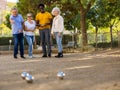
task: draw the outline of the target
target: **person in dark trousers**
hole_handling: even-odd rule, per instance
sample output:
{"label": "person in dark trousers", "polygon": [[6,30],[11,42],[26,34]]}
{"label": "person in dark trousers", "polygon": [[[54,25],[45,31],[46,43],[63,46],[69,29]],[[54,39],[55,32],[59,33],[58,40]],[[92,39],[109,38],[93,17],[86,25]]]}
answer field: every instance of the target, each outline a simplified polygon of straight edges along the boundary
{"label": "person in dark trousers", "polygon": [[56,41],[58,48],[58,55],[54,56],[57,58],[59,58],[63,57],[63,53],[62,40],[63,33],[64,27],[64,20],[62,16],[60,14],[60,9],[58,7],[54,7],[56,8],[53,8],[52,13],[55,17],[54,17],[52,25],[51,34],[55,36]]}
{"label": "person in dark trousers", "polygon": [[21,58],[25,58],[24,55],[24,43],[23,30],[23,25],[24,21],[21,15],[17,13],[19,12],[18,11],[17,8],[13,7],[11,10],[10,21],[12,28],[12,32],[14,40],[14,58],[17,59],[18,49],[18,43],[20,46],[20,54]]}
{"label": "person in dark trousers", "polygon": [[[36,22],[39,29],[39,32],[41,40],[42,48],[43,52],[43,56],[41,57],[48,57],[46,56],[51,57],[51,51],[50,36],[50,29],[52,21],[52,15],[48,12],[43,9],[45,8],[44,4],[39,4],[39,6],[38,6],[40,10],[40,11],[36,16]],[[47,49],[46,47],[47,45]]]}

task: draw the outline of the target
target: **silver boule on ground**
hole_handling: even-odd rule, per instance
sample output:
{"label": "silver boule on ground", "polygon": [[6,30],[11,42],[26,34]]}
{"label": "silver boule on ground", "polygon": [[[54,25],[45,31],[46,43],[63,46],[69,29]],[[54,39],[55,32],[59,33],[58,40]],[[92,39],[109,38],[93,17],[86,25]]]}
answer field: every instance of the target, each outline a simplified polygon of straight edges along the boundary
{"label": "silver boule on ground", "polygon": [[33,83],[34,77],[33,76],[29,74],[25,79],[27,83]]}
{"label": "silver boule on ground", "polygon": [[30,74],[28,73],[24,71],[24,72],[21,73],[22,80],[23,79],[24,79]]}
{"label": "silver boule on ground", "polygon": [[62,72],[58,72],[57,75],[57,77],[61,80],[63,80],[65,76],[65,73],[61,71]]}

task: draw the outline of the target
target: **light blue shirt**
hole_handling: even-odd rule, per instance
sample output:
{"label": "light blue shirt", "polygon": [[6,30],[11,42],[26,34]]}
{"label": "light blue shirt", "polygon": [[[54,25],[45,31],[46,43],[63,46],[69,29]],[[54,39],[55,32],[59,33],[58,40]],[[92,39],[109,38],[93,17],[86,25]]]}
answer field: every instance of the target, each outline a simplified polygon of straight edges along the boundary
{"label": "light blue shirt", "polygon": [[15,21],[13,22],[15,23],[11,24],[12,30],[12,34],[19,34],[20,33],[19,30],[23,30],[23,28],[22,24],[24,21],[21,15],[19,14],[16,16],[11,15],[10,18],[10,19]]}

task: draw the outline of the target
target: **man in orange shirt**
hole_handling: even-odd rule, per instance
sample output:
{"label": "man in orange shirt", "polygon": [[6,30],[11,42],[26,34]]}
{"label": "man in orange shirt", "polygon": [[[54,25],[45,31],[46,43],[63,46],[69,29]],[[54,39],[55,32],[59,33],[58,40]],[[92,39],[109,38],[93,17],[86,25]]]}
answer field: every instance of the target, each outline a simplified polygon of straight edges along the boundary
{"label": "man in orange shirt", "polygon": [[[45,8],[44,4],[39,4],[39,6],[38,6],[40,10],[40,11],[36,16],[36,22],[38,27],[39,25],[39,32],[41,40],[42,45],[43,55],[42,57],[48,57],[46,56],[51,57],[51,51],[50,36],[50,30],[52,19],[52,15],[48,12],[44,10],[44,6]],[[47,46],[47,51],[46,48],[46,44]]]}

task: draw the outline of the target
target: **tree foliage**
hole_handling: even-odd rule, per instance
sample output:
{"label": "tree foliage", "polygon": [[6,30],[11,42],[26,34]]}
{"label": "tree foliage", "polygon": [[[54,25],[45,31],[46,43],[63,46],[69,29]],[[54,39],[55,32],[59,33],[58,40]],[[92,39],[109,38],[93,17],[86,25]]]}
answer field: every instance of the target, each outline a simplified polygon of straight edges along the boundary
{"label": "tree foliage", "polygon": [[110,29],[111,42],[111,46],[112,46],[113,38],[112,34],[112,30],[113,26],[114,26],[119,22],[119,18],[118,20],[120,13],[119,15],[120,7],[120,0],[107,0],[109,1],[105,0],[97,0],[96,4],[95,4],[89,12],[88,15],[89,20],[92,24],[93,26],[97,28],[102,27],[109,27]]}
{"label": "tree foliage", "polygon": [[7,14],[5,18],[7,19],[4,21],[4,23],[9,29],[11,29],[11,25],[9,20],[10,14]]}
{"label": "tree foliage", "polygon": [[103,27],[110,27],[110,26],[114,27],[119,22],[120,18],[120,0],[19,0],[18,4],[17,2],[17,7],[19,11],[23,16],[25,18],[26,18],[26,14],[30,12],[31,14],[32,12],[34,16],[35,18],[35,16],[39,10],[38,8],[38,4],[42,3],[45,4],[45,7],[47,11],[51,12],[52,8],[56,6],[60,8],[62,13],[61,14],[64,18],[65,19],[65,23],[66,29],[75,29],[76,26],[80,31],[81,29],[82,37],[82,42],[83,46],[86,46],[87,44],[87,29],[88,25],[92,24],[93,26],[98,28]]}

